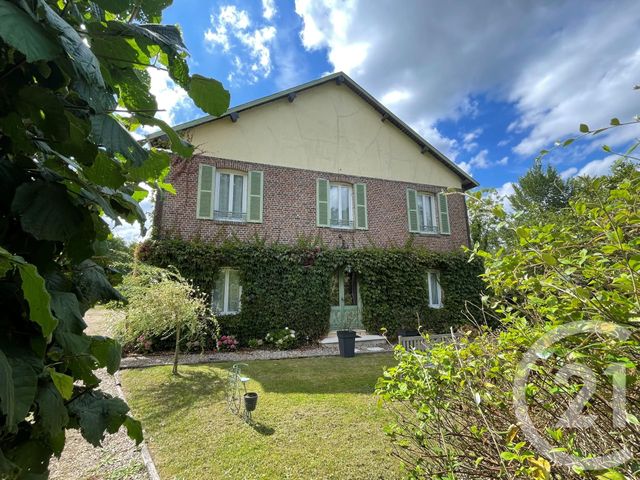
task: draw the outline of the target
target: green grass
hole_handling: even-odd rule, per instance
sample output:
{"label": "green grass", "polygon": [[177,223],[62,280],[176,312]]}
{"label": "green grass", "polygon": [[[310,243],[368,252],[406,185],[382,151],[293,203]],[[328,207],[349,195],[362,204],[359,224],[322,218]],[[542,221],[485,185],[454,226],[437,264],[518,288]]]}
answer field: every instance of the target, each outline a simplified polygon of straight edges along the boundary
{"label": "green grass", "polygon": [[259,393],[258,407],[254,415],[255,426],[248,425],[227,410],[224,391],[227,363],[180,367],[181,377],[171,377],[169,366],[124,371],[122,375],[123,386],[134,415],[143,422],[145,436],[162,479],[201,479],[205,478],[244,479],[373,479],[399,478],[399,464],[388,455],[389,445],[381,428],[391,419],[388,414],[377,407],[377,400],[373,393],[375,383],[385,366],[391,366],[394,361],[390,354],[368,354],[349,359],[337,357],[261,361],[250,362],[245,371],[250,378],[249,389]]}

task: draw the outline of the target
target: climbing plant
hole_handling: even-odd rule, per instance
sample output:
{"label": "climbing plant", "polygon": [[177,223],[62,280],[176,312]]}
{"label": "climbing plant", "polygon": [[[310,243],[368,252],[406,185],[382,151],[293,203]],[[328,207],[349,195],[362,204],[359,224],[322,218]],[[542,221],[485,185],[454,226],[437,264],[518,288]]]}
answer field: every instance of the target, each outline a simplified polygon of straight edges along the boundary
{"label": "climbing plant", "polygon": [[[138,252],[140,259],[160,267],[175,267],[184,276],[192,280],[205,292],[212,292],[220,267],[232,267],[239,270],[242,284],[242,306],[240,314],[218,317],[223,334],[233,334],[244,343],[253,338],[263,338],[269,331],[288,327],[296,330],[298,342],[317,340],[328,332],[331,303],[331,283],[336,271],[341,268],[356,271],[363,307],[363,322],[368,331],[379,332],[384,328],[393,336],[400,327],[417,327],[419,317],[424,330],[444,332],[467,321],[466,308],[479,303],[482,284],[479,276],[482,272],[482,264],[478,261],[469,262],[468,256],[462,252],[438,253],[418,248],[372,248],[348,250],[309,245],[269,245],[259,239],[249,242],[232,241],[219,244],[186,241],[178,239],[150,240],[141,245]],[[439,270],[445,305],[440,309],[429,308],[426,278],[428,270]]]}
{"label": "climbing plant", "polygon": [[0,478],[46,478],[50,456],[63,452],[66,429],[77,428],[90,443],[98,446],[104,437],[124,425],[132,438],[141,441],[141,425],[129,416],[127,404],[100,391],[94,370],[105,366],[110,374],[119,367],[120,347],[113,339],[85,334],[84,312],[98,301],[121,298],[110,283],[103,267],[110,232],[107,220],[145,223],[139,203],[148,193],[141,181],[172,192],[165,180],[172,152],[142,146],[130,133],[142,125],[158,127],[168,136],[167,148],[177,155],[188,158],[194,149],[166,124],[154,117],[159,107],[151,92],[149,69],[161,69],[188,93],[198,107],[216,116],[228,108],[229,95],[217,81],[189,73],[186,50],[177,26],[160,25],[162,10],[172,2],[168,0],[100,0],[90,1],[0,0],[0,312]]}

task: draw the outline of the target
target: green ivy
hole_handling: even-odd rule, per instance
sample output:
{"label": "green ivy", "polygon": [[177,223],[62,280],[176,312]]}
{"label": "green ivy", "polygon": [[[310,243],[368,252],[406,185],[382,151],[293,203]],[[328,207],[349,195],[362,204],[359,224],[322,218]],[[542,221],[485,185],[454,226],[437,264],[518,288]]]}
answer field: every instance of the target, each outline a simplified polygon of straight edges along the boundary
{"label": "green ivy", "polygon": [[[149,240],[139,247],[138,254],[141,260],[160,267],[172,266],[206,292],[212,292],[220,267],[233,267],[239,269],[243,286],[242,309],[239,314],[219,318],[223,333],[234,335],[244,343],[253,338],[263,338],[268,331],[288,327],[295,330],[300,341],[313,341],[325,335],[329,329],[331,280],[336,271],[342,267],[358,273],[360,293],[363,305],[363,324],[369,332],[379,332],[385,328],[392,336],[400,328],[416,327],[419,318],[424,329],[436,333],[445,332],[466,322],[465,309],[479,302],[483,283],[478,276],[484,271],[480,261],[469,261],[468,255],[462,252],[438,253],[415,247],[396,248],[332,249],[300,243],[294,246],[275,244],[269,245],[259,239],[249,242],[231,241],[218,244],[186,241],[177,239]],[[439,270],[445,305],[440,310],[428,307],[427,274],[428,270]]]}

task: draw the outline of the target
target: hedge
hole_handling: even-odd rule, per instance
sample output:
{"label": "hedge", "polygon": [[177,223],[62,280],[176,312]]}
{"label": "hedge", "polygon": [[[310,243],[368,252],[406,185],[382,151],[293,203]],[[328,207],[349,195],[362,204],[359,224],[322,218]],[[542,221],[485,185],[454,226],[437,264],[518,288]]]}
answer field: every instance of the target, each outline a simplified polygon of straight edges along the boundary
{"label": "hedge", "polygon": [[[326,335],[329,329],[331,280],[338,268],[347,268],[357,272],[363,308],[363,323],[368,332],[379,332],[383,327],[393,336],[399,328],[416,327],[416,313],[420,316],[424,329],[436,333],[443,333],[466,322],[466,306],[479,304],[483,283],[479,276],[484,268],[478,260],[470,261],[464,252],[439,253],[411,246],[399,248],[330,249],[302,242],[295,246],[265,243],[259,239],[251,242],[229,241],[219,244],[171,239],[146,241],[139,246],[137,254],[141,261],[160,267],[173,267],[207,293],[211,292],[220,268],[229,266],[239,270],[243,288],[241,313],[218,318],[223,334],[233,334],[244,344],[252,338],[263,338],[268,331],[286,327],[296,330],[301,340],[314,341]],[[444,308],[429,308],[426,278],[428,270],[438,270],[444,295]]]}

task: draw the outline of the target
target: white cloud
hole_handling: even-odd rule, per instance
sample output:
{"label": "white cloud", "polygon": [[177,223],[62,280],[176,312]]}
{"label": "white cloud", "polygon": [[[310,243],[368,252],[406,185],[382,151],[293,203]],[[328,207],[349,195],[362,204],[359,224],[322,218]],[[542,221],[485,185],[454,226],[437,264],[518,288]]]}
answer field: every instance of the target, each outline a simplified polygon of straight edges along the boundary
{"label": "white cloud", "polygon": [[[212,14],[210,19],[211,27],[204,32],[204,38],[210,50],[214,50],[219,45],[224,53],[233,54],[233,64],[236,69],[227,75],[228,82],[243,82],[254,83],[263,78],[268,78],[272,70],[271,47],[278,30],[272,25],[255,26],[246,10],[241,10],[232,5],[222,5],[217,14]],[[263,17],[270,21],[275,14],[275,7],[272,1],[263,0]]]}
{"label": "white cloud", "polygon": [[513,182],[506,182],[500,187],[496,190],[496,194],[502,202],[504,206],[507,211],[511,211],[512,208],[509,199],[510,196],[514,194]]}
{"label": "white cloud", "polygon": [[559,173],[559,174],[561,178],[566,180],[567,179],[573,176],[578,172],[578,168],[574,167],[571,167]]}
{"label": "white cloud", "polygon": [[505,166],[508,164],[509,158],[508,156],[505,156],[496,162],[496,164],[501,166]]}
{"label": "white cloud", "polygon": [[477,128],[470,132],[465,133],[462,138],[462,147],[465,151],[470,152],[478,148],[478,144],[476,141],[483,132],[483,128]]}
{"label": "white cloud", "polygon": [[267,20],[271,20],[276,13],[277,13],[277,9],[276,9],[274,0],[262,0],[262,11],[263,17]]}
{"label": "white cloud", "polygon": [[[607,124],[610,116],[628,119],[637,113],[638,93],[632,91],[640,66],[640,50],[633,41],[640,25],[640,13],[635,0],[612,2],[561,0],[554,2],[513,2],[505,0],[469,2],[442,2],[435,0],[407,0],[398,8],[389,8],[386,3],[361,0],[296,0],[296,11],[304,21],[300,35],[303,46],[308,50],[327,49],[327,58],[336,70],[344,70],[378,98],[400,88],[411,96],[411,102],[399,102],[394,106],[399,116],[412,125],[422,124],[424,130],[434,127],[438,121],[476,115],[480,106],[474,98],[488,93],[493,100],[512,102],[518,116],[511,129],[525,136],[513,147],[516,154],[530,156],[557,140],[575,133],[580,122],[595,126]],[[617,129],[614,134],[594,138],[599,143],[627,142],[638,131]],[[455,145],[456,150],[465,149],[463,142]],[[505,147],[510,139],[504,139],[498,146]]]}
{"label": "white cloud", "polygon": [[388,92],[381,97],[381,102],[387,106],[392,106],[397,103],[402,102],[411,98],[411,94],[409,91],[400,89],[395,89]]}
{"label": "white cloud", "polygon": [[594,177],[599,176],[606,175],[610,173],[613,163],[620,158],[618,155],[610,155],[602,159],[592,161],[583,166],[577,173],[578,176],[590,176]]}
{"label": "white cloud", "polygon": [[496,161],[492,161],[489,157],[489,149],[483,149],[475,155],[468,161],[463,161],[458,163],[459,166],[469,173],[472,173],[472,170],[477,169],[485,169],[496,166],[505,166],[508,164],[509,158],[508,156],[504,156],[500,159]]}

